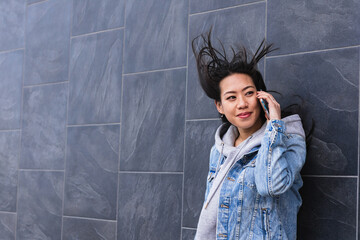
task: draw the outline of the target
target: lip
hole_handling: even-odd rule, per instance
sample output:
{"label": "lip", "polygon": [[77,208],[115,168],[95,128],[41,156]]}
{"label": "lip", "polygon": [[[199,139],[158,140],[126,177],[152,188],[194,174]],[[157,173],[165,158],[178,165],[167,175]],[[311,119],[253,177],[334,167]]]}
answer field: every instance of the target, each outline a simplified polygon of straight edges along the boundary
{"label": "lip", "polygon": [[245,119],[249,117],[251,117],[249,116],[253,113],[249,112],[243,112],[245,113],[241,113],[236,116],[240,118],[242,119]]}

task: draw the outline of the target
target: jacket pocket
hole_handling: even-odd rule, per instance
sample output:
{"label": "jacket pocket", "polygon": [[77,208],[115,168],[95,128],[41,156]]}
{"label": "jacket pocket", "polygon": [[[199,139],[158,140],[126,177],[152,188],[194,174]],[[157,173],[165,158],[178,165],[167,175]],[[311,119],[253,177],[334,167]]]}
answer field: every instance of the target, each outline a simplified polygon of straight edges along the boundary
{"label": "jacket pocket", "polygon": [[265,240],[269,240],[271,239],[270,232],[269,215],[268,209],[267,208],[263,208],[261,209],[262,213],[262,225],[264,233],[264,235],[263,239]]}

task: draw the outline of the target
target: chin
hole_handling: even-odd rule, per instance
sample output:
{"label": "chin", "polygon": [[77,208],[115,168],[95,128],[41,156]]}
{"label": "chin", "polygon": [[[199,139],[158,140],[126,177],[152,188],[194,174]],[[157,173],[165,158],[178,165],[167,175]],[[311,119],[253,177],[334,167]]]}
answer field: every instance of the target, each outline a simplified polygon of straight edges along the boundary
{"label": "chin", "polygon": [[262,126],[262,122],[259,116],[256,118],[251,119],[240,121],[242,122],[237,121],[236,123],[237,124],[231,123],[237,127],[237,128],[246,130],[251,129],[256,125],[259,123],[261,124],[259,124],[260,128]]}

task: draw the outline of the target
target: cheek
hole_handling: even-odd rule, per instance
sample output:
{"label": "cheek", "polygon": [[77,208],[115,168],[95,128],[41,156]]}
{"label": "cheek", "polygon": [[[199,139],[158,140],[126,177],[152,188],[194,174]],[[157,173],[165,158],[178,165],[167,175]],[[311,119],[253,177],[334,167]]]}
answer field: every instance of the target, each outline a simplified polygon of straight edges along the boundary
{"label": "cheek", "polygon": [[256,98],[253,103],[253,106],[254,110],[260,111],[261,110],[261,106],[259,100]]}
{"label": "cheek", "polygon": [[228,102],[224,102],[223,106],[222,104],[222,110],[223,108],[224,112],[231,112],[234,108],[234,106],[230,103]]}
{"label": "cheek", "polygon": [[254,105],[254,112],[256,112],[256,117],[257,119],[260,115],[262,111],[262,108],[259,101],[257,101]]}

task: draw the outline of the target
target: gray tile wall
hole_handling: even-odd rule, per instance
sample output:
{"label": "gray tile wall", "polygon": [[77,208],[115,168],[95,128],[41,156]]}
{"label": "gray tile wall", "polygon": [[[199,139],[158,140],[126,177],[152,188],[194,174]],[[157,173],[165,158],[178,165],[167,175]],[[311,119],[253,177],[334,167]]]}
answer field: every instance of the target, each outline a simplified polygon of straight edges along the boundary
{"label": "gray tile wall", "polygon": [[209,153],[216,128],[220,123],[212,101],[205,96],[198,84],[194,60],[190,45],[193,38],[213,26],[213,33],[227,45],[241,43],[253,51],[264,37],[281,49],[265,58],[260,67],[269,88],[281,92],[282,96],[276,96],[283,106],[290,100],[300,101],[294,94],[301,95],[306,114],[314,119],[316,126],[303,173],[304,185],[301,191],[304,202],[299,214],[298,239],[359,239],[359,178],[358,139],[360,40],[360,2],[356,0],[331,1],[327,0],[233,0],[229,1],[199,0],[152,0],[148,1],[126,0],[14,0],[0,2],[0,238],[5,240],[52,239],[116,240],[125,239],[193,239],[204,195]]}

